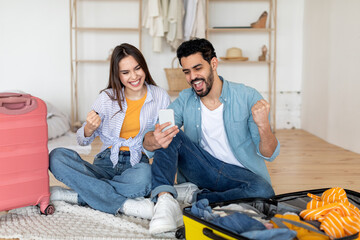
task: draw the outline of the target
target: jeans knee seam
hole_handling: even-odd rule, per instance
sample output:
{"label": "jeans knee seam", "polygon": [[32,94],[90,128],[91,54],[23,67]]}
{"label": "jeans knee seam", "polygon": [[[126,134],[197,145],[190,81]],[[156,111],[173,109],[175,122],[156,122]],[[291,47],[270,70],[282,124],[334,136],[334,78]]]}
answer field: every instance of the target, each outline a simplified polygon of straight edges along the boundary
{"label": "jeans knee seam", "polygon": [[[240,180],[236,178],[234,178],[230,176],[229,176],[223,172],[219,172],[219,174],[229,179],[230,180],[238,182],[250,184],[249,183],[248,181]],[[246,170],[245,168],[244,170]]]}
{"label": "jeans knee seam", "polygon": [[197,159],[206,164],[207,167],[212,168],[214,168],[210,165],[209,165],[207,161],[204,161],[202,157],[200,156],[190,148],[185,145],[185,146],[187,150],[188,151],[192,153],[196,158]]}

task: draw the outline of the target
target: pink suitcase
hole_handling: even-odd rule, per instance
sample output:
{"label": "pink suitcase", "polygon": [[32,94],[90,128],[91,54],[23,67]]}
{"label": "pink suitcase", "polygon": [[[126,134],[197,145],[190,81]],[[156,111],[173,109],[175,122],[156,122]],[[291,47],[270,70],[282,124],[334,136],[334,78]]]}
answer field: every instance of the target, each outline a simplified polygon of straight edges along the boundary
{"label": "pink suitcase", "polygon": [[40,211],[44,214],[48,215],[53,213],[55,209],[49,202],[50,194],[49,190],[48,157],[47,138],[48,140],[47,123],[46,119],[47,113],[46,104],[40,99],[29,94],[7,93],[0,93],[0,211],[32,205],[40,205]]}

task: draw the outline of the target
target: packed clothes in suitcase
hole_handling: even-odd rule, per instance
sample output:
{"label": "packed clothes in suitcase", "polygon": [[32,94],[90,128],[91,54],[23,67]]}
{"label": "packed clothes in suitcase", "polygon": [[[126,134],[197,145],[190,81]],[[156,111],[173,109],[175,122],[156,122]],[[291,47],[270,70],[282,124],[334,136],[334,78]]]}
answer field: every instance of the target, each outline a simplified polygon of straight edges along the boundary
{"label": "packed clothes in suitcase", "polygon": [[[200,200],[190,206],[183,209],[183,214],[186,239],[221,239],[270,239],[283,240],[288,239],[311,240],[342,239],[342,240],[359,239],[360,223],[360,193],[336,187],[289,193],[278,195],[270,199],[245,199],[211,204],[205,199]],[[182,231],[178,231],[179,237]]]}
{"label": "packed clothes in suitcase", "polygon": [[48,167],[49,164],[47,142],[48,138],[46,117],[47,113],[46,104],[40,99],[29,94],[9,93],[0,93],[0,211],[9,210],[15,208],[39,204],[41,212],[45,214],[52,214],[55,208],[49,202],[50,197]]}

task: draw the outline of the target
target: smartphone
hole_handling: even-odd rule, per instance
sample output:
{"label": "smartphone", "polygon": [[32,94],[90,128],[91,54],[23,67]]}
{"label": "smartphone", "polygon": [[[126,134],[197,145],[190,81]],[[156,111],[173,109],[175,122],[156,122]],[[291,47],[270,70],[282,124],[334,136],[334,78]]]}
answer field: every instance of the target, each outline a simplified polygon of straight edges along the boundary
{"label": "smartphone", "polygon": [[174,117],[174,113],[173,109],[163,109],[159,110],[159,123],[160,125],[167,122],[171,122],[171,125],[166,127],[161,131],[163,132],[175,125]]}

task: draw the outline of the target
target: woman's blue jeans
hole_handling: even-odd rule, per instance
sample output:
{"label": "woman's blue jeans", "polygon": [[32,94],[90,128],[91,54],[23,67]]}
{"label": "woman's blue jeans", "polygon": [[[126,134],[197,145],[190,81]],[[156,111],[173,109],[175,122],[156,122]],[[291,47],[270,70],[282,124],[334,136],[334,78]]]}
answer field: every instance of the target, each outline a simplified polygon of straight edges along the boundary
{"label": "woman's blue jeans", "polygon": [[150,194],[151,188],[151,169],[148,159],[144,154],[139,164],[131,166],[129,152],[125,151],[120,151],[119,156],[119,161],[114,168],[110,158],[110,148],[96,155],[93,164],[83,160],[78,153],[72,150],[64,148],[57,148],[50,152],[49,161],[49,169],[57,179],[78,193],[78,201],[79,205],[88,205],[93,208],[107,213],[116,214],[123,204],[129,198],[133,198],[146,196]]}
{"label": "woman's blue jeans", "polygon": [[185,179],[179,181],[178,176],[178,183],[186,181],[196,184],[201,190],[195,194],[195,200],[208,199],[210,203],[247,198],[253,198],[258,197],[269,198],[275,195],[272,186],[263,178],[244,168],[222,162],[214,157],[198,145],[194,143],[186,136],[184,132],[180,130],[166,149],[162,148],[155,151],[154,158],[152,165],[152,190],[151,197],[155,202],[158,194],[162,192],[170,192],[176,199],[177,195],[175,188],[173,187],[176,173],[178,170],[178,175]]}

